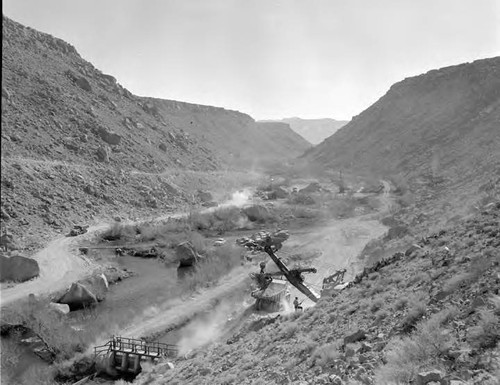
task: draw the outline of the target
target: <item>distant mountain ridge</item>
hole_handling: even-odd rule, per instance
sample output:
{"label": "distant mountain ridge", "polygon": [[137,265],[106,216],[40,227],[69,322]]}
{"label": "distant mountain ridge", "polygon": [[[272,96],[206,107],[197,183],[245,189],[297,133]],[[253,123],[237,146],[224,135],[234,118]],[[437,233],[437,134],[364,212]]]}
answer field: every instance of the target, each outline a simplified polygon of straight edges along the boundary
{"label": "distant mountain ridge", "polygon": [[329,118],[311,119],[304,119],[296,117],[286,118],[279,120],[265,120],[262,122],[281,122],[289,124],[291,128],[309,142],[314,145],[321,143],[323,140],[332,135],[339,129],[348,123],[348,121],[337,120]]}

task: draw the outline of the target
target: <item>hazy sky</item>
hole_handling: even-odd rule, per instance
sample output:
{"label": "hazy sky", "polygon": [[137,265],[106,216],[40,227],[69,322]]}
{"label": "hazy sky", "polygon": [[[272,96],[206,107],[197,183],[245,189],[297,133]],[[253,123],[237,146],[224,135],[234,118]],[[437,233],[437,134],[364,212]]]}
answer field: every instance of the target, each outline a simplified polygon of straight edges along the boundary
{"label": "hazy sky", "polygon": [[395,81],[440,67],[500,55],[500,0],[79,0],[3,0],[3,13],[18,22],[54,35],[74,45],[83,58],[91,62],[99,69],[116,77],[120,83],[135,94],[219,106],[244,112],[257,119],[292,117],[350,119],[381,97]]}

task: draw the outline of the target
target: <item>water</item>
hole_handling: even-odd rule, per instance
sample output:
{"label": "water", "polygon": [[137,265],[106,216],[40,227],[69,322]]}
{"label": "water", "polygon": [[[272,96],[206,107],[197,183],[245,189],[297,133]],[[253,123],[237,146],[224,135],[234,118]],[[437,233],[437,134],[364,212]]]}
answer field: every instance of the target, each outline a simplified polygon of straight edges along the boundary
{"label": "water", "polygon": [[0,343],[1,355],[1,384],[10,385],[16,384],[23,385],[29,385],[42,383],[42,379],[46,378],[50,378],[50,365],[38,357],[30,348],[27,344],[21,342],[22,338],[26,338],[30,335],[24,334],[16,333],[6,337],[1,337]]}
{"label": "water", "polygon": [[69,313],[69,318],[78,323],[78,327],[96,331],[96,337],[100,333],[99,337],[103,337],[120,334],[120,329],[128,325],[136,318],[157,312],[158,308],[176,295],[179,280],[176,264],[166,266],[164,262],[158,259],[144,259],[125,255],[116,258],[116,262],[121,268],[125,268],[134,273],[134,275],[110,286],[106,299],[90,310]]}

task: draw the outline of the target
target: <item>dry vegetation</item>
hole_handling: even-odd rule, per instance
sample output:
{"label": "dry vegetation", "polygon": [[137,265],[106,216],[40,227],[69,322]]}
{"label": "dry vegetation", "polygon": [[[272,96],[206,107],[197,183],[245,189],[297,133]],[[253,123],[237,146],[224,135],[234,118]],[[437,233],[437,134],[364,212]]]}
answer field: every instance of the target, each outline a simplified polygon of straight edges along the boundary
{"label": "dry vegetation", "polygon": [[[270,384],[311,382],[317,384],[329,383],[350,384],[412,384],[421,372],[438,369],[443,380],[459,379],[469,384],[497,384],[500,367],[500,346],[498,257],[500,222],[500,203],[479,215],[427,238],[415,240],[423,248],[406,254],[395,254],[388,264],[375,264],[352,288],[345,290],[335,297],[321,299],[315,308],[275,318],[271,316],[257,321],[249,321],[227,343],[223,340],[204,351],[196,351],[190,359],[177,361],[174,371],[141,374],[138,384],[155,384],[165,380],[172,384],[251,383],[266,383]],[[457,245],[449,252],[442,247],[452,244]],[[460,242],[464,238],[475,242]]]}

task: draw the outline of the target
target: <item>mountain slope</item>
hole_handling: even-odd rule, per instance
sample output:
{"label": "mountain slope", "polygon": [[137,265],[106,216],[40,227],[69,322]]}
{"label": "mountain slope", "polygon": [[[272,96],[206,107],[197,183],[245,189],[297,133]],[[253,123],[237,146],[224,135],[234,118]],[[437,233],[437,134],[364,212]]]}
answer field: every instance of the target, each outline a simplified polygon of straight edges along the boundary
{"label": "mountain slope", "polygon": [[[291,313],[265,316],[247,314],[242,327],[235,334],[231,333],[210,346],[193,351],[176,361],[173,369],[165,363],[145,369],[134,382],[139,385],[154,384],[359,384],[373,385],[392,384],[430,384],[433,377],[437,383],[476,384],[498,385],[500,362],[500,306],[497,252],[500,242],[497,236],[500,224],[500,201],[469,220],[417,240],[418,245],[364,269],[353,281],[353,285],[332,296],[322,297],[315,307]],[[207,329],[204,324],[200,329],[200,334]]]}
{"label": "mountain slope", "polygon": [[[302,153],[310,146],[288,129],[266,131],[248,115],[220,108],[135,96],[119,84],[113,76],[103,73],[81,57],[73,46],[52,36],[22,25],[3,16],[2,48],[1,213],[2,227],[21,237],[47,239],[45,232],[62,231],[74,222],[81,223],[104,217],[152,214],[152,210],[164,210],[195,203],[198,189],[224,188],[241,183],[251,175],[247,172],[262,160],[281,163]],[[230,175],[227,169],[235,171]]]}
{"label": "mountain slope", "polygon": [[383,97],[341,129],[307,154],[306,159],[315,161],[329,169],[349,169],[354,171],[388,176],[399,174],[408,178],[441,180],[447,191],[460,189],[470,195],[490,179],[497,180],[500,167],[500,56],[431,71],[422,75],[406,79],[393,85]]}
{"label": "mountain slope", "polygon": [[321,143],[323,140],[332,135],[339,129],[348,123],[348,121],[342,121],[328,118],[320,119],[303,119],[296,117],[291,118],[286,118],[278,121],[289,124],[292,129],[312,144],[315,145]]}
{"label": "mountain slope", "polygon": [[[308,148],[305,141],[292,148],[288,140],[282,149],[279,138],[274,135],[272,143],[248,115],[215,107],[197,105],[179,102],[137,97],[119,85],[113,77],[102,73],[80,57],[73,47],[59,39],[23,26],[4,17],[3,30],[3,94],[10,101],[2,113],[4,139],[8,142],[7,152],[22,156],[43,156],[60,160],[74,160],[77,154],[79,160],[90,162],[96,161],[95,151],[99,145],[110,145],[114,151],[109,163],[151,171],[152,164],[162,167],[179,165],[194,169],[214,169],[221,163],[234,162],[231,155],[241,153],[248,158],[270,157],[282,161],[281,156],[292,157],[298,155]],[[108,135],[109,131],[119,135]]]}

